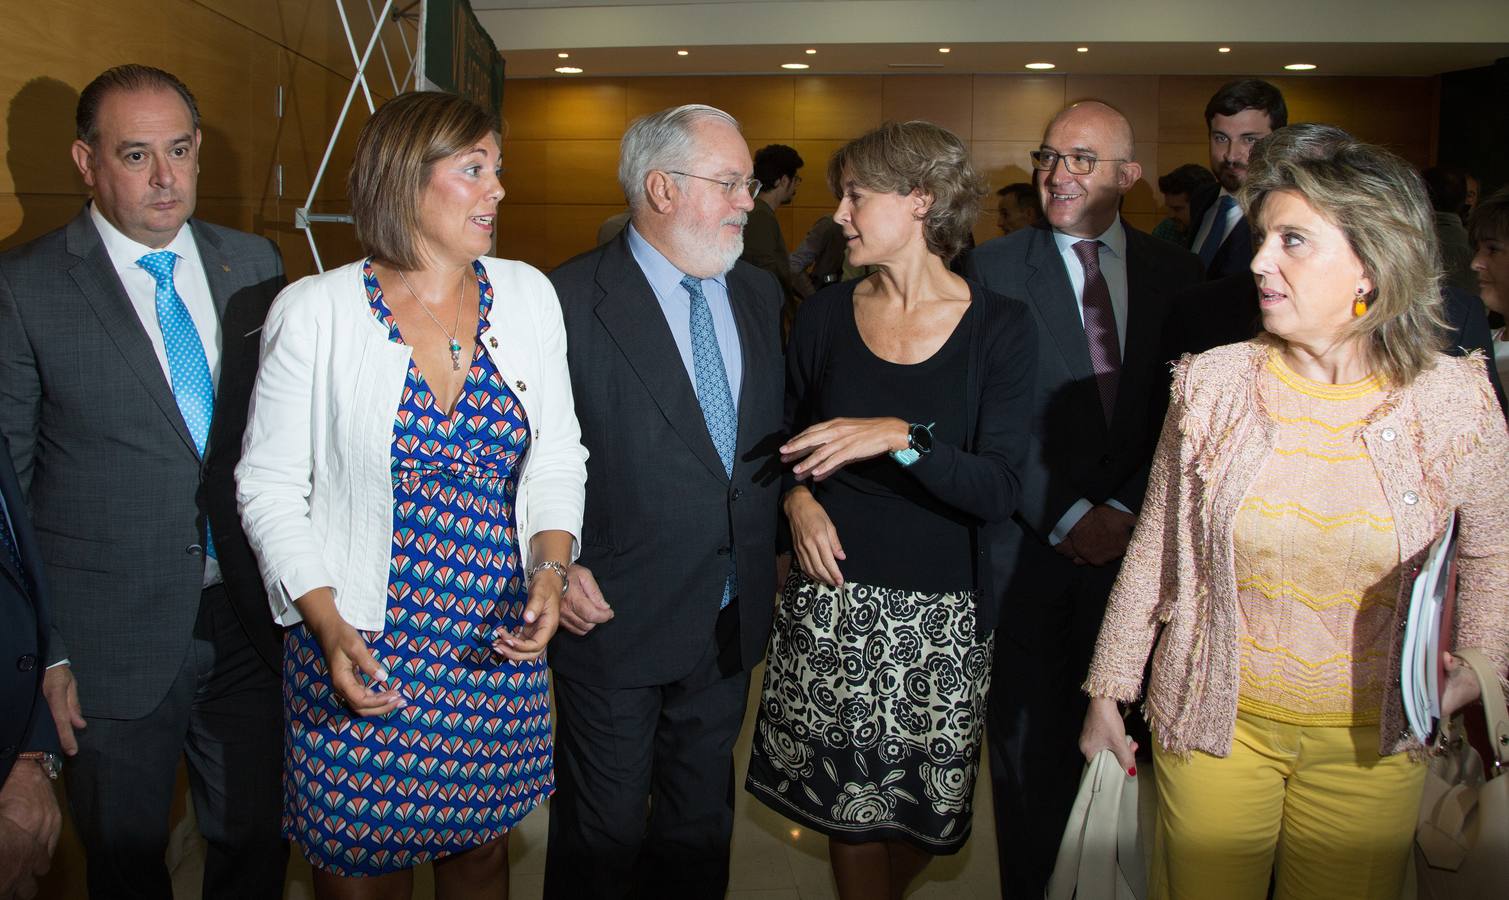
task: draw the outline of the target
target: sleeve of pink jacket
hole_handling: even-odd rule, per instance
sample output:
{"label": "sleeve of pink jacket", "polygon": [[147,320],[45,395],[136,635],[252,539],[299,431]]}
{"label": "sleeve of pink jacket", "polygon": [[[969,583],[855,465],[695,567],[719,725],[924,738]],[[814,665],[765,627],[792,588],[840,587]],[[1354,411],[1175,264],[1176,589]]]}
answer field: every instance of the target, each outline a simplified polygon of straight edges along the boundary
{"label": "sleeve of pink jacket", "polygon": [[1143,672],[1160,622],[1165,620],[1179,584],[1193,585],[1193,572],[1181,572],[1181,549],[1192,540],[1189,511],[1194,489],[1190,475],[1193,443],[1204,430],[1188,416],[1191,357],[1186,356],[1176,364],[1169,407],[1152,461],[1146,493],[1138,520],[1106,609],[1084,690],[1090,695],[1131,703],[1141,695]]}
{"label": "sleeve of pink jacket", "polygon": [[1477,648],[1492,660],[1502,683],[1509,689],[1505,676],[1509,663],[1509,434],[1490,385],[1479,366],[1472,427],[1458,438],[1461,453],[1460,468],[1452,479],[1460,491],[1458,506],[1459,527],[1458,564],[1459,576],[1455,625],[1457,646]]}

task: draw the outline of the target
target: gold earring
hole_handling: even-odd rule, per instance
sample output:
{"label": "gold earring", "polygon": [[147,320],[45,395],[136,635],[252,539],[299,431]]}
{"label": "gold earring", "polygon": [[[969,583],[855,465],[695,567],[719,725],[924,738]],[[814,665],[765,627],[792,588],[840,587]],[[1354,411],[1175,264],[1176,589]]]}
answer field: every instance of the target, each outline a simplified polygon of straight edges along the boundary
{"label": "gold earring", "polygon": [[1356,291],[1356,297],[1353,308],[1354,317],[1362,317],[1367,311],[1368,307],[1364,297],[1364,288],[1358,287]]}

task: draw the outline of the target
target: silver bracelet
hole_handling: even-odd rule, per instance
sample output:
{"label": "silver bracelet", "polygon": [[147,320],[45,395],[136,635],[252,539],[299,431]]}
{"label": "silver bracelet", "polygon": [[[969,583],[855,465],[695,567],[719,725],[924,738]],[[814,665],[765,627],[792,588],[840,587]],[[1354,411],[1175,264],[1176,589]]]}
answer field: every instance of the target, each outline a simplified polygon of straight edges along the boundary
{"label": "silver bracelet", "polygon": [[538,573],[545,570],[553,571],[562,579],[562,590],[563,594],[569,587],[569,581],[566,567],[562,563],[555,561],[543,561],[529,568],[526,574],[527,583],[531,586]]}

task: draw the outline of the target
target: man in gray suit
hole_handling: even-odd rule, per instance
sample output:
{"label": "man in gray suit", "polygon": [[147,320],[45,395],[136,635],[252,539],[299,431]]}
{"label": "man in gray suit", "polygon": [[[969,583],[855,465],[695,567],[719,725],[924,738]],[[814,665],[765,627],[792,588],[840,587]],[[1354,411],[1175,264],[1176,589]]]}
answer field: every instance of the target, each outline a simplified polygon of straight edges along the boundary
{"label": "man in gray suit", "polygon": [[762,658],[772,619],[783,374],[778,328],[782,294],[773,278],[740,261],[743,226],[758,189],[746,143],[731,116],[710,107],[684,105],[634,122],[623,139],[618,175],[634,215],[619,237],[560,266],[550,276],[563,305],[573,391],[588,458],[588,489],[580,558],[571,569],[560,629],[548,650],[556,695],[556,795],[552,798],[545,895],[556,900],[628,897],[722,898],[726,889],[733,806],[732,749],[743,719],[751,668]]}
{"label": "man in gray suit", "polygon": [[1132,228],[1119,218],[1120,199],[1140,178],[1130,125],[1122,115],[1103,103],[1087,100],[1057,114],[1032,157],[1045,222],[983,244],[970,255],[968,274],[993,291],[1025,301],[1037,319],[1040,346],[1032,452],[1022,478],[1022,498],[1010,537],[996,555],[996,583],[1005,589],[997,638],[988,727],[1003,897],[1041,899],[1074,796],[1083,760],[1075,752],[1087,701],[1080,690],[1107,599],[1141,503],[1156,436],[1164,379],[1159,343],[1170,294],[1202,278],[1197,256]]}
{"label": "man in gray suit", "polygon": [[207,897],[280,897],[287,852],[279,832],[281,737],[280,650],[255,565],[235,514],[232,473],[239,456],[264,313],[285,281],[278,250],[269,241],[193,219],[200,148],[197,107],[188,89],[171,74],[139,65],[105,71],[80,94],[73,158],[92,194],[92,202],[66,226],[0,257],[0,425],[30,505],[54,600],[45,690],[64,752],[68,800],[85,849],[91,896],[167,897],[172,887],[163,860],[178,759],[186,755],[198,823],[209,843],[202,894]]}

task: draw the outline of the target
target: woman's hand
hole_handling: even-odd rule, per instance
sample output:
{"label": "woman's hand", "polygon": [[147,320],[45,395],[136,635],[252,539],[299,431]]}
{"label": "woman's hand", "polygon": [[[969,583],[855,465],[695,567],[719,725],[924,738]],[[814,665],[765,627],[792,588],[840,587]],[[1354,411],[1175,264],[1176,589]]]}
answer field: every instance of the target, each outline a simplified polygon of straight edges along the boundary
{"label": "woman's hand", "polygon": [[558,628],[564,588],[563,580],[552,569],[540,569],[531,580],[527,602],[523,615],[523,625],[511,631],[500,627],[493,632],[492,647],[495,652],[516,663],[531,662],[539,658]]}
{"label": "woman's hand", "polygon": [[795,552],[802,571],[819,582],[836,587],[842,584],[844,579],[838,567],[838,561],[846,558],[831,519],[806,486],[799,486],[789,491],[782,503],[791,529]]}
{"label": "woman's hand", "polygon": [[792,469],[798,480],[811,476],[815,480],[822,480],[849,463],[870,459],[885,453],[906,449],[909,444],[909,424],[898,418],[836,418],[810,426],[780,447],[782,463],[803,460]]}
{"label": "woman's hand", "polygon": [[295,601],[305,623],[315,638],[325,659],[335,694],[355,715],[364,717],[385,715],[406,706],[407,702],[397,690],[386,686],[389,674],[376,659],[361,634],[341,617],[334,603],[332,589],[325,587],[309,592]]}
{"label": "woman's hand", "polygon": [[1441,700],[1441,722],[1449,721],[1455,714],[1481,697],[1481,687],[1475,674],[1469,666],[1448,652],[1444,652],[1446,675],[1446,681]]}
{"label": "woman's hand", "polygon": [[1132,776],[1136,775],[1135,752],[1138,746],[1135,741],[1129,742],[1122,717],[1116,701],[1103,697],[1092,697],[1079,740],[1079,748],[1089,763],[1102,750],[1111,750],[1122,767]]}

